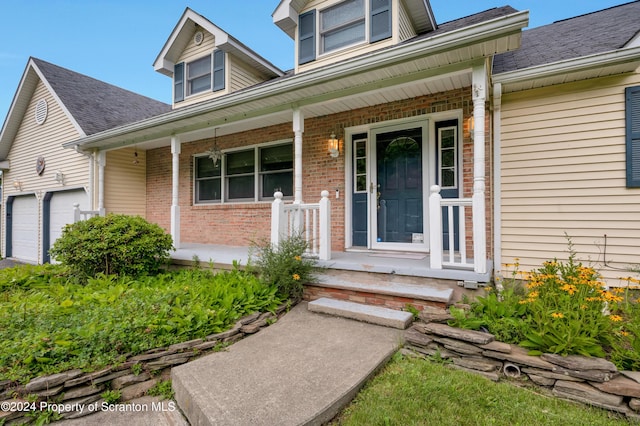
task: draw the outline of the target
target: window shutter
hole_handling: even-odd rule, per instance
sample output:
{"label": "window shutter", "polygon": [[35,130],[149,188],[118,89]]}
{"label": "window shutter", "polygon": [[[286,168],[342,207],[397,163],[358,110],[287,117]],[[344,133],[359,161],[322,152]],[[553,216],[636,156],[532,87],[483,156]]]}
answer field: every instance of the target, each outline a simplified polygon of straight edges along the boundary
{"label": "window shutter", "polygon": [[640,86],[626,88],[626,158],[627,168],[626,172],[627,182],[627,187],[640,187]]}
{"label": "window shutter", "polygon": [[182,62],[174,65],[174,102],[179,102],[184,100],[184,62]]}
{"label": "window shutter", "polygon": [[370,42],[372,43],[391,37],[392,35],[391,6],[391,0],[371,0],[370,9]]}
{"label": "window shutter", "polygon": [[214,59],[213,64],[213,91],[223,90],[225,87],[225,55],[224,51],[220,50],[215,50],[213,55]]}
{"label": "window shutter", "polygon": [[298,63],[303,64],[316,60],[316,11],[312,10],[299,16],[299,23],[298,27],[299,33],[299,52]]}

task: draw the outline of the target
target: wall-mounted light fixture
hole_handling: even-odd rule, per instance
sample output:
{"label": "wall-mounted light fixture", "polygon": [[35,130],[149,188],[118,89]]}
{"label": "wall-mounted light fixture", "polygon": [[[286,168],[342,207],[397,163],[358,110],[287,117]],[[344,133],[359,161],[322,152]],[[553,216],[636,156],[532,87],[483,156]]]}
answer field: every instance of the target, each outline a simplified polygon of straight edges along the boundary
{"label": "wall-mounted light fixture", "polygon": [[13,183],[14,188],[18,191],[22,191],[22,182],[17,180],[14,180]]}
{"label": "wall-mounted light fixture", "polygon": [[336,159],[339,155],[339,141],[334,133],[332,133],[329,140],[328,141],[328,149],[331,157]]}
{"label": "wall-mounted light fixture", "polygon": [[65,177],[63,173],[59,170],[57,170],[54,177],[55,181],[59,184],[64,186],[65,182]]}
{"label": "wall-mounted light fixture", "polygon": [[474,140],[474,135],[475,125],[474,116],[472,116],[468,118],[467,122],[471,140]]}
{"label": "wall-mounted light fixture", "polygon": [[209,158],[213,161],[214,166],[215,168],[218,162],[218,161],[222,159],[223,155],[222,151],[220,149],[217,144],[217,128],[214,128],[214,140],[213,145],[209,150],[205,152]]}

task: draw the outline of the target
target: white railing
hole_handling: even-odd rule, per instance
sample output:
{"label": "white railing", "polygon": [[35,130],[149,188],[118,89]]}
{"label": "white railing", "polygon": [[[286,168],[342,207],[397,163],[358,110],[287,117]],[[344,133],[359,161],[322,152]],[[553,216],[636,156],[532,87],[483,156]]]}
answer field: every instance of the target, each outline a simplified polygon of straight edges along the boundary
{"label": "white railing", "polygon": [[73,204],[74,218],[74,223],[88,219],[95,216],[99,216],[100,212],[96,210],[80,210],[80,206],[78,202]]}
{"label": "white railing", "polygon": [[[431,189],[431,194],[429,198],[430,228],[430,265],[432,269],[455,268],[472,269],[477,272],[483,272],[482,265],[477,265],[473,255],[470,259],[467,255],[467,236],[466,215],[470,208],[473,214],[473,198],[443,199],[440,194],[440,186],[434,185]],[[448,248],[444,251],[443,242],[443,234],[444,224],[443,212],[445,208],[447,212],[446,216],[448,233]],[[474,252],[477,244],[485,242],[473,237]]]}
{"label": "white railing", "polygon": [[284,204],[283,195],[280,191],[274,194],[275,199],[272,205],[271,243],[277,246],[282,239],[297,235],[301,235],[307,243],[308,248],[306,254],[324,260],[329,260],[331,256],[331,227],[329,191],[322,191],[320,203],[306,204],[302,203]]}

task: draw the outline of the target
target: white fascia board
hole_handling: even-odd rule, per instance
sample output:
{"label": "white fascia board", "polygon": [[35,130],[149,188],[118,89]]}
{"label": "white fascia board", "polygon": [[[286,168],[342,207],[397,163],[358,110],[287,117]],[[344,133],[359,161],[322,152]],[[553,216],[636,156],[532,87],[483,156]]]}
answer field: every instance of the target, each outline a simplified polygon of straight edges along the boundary
{"label": "white fascia board", "polygon": [[556,76],[574,72],[585,71],[591,69],[600,69],[604,67],[628,63],[632,66],[636,67],[640,65],[640,46],[629,48],[612,51],[576,58],[556,62],[509,72],[493,75],[493,82],[500,83],[504,86],[515,83],[519,83],[531,80]]}
{"label": "white fascia board", "polygon": [[295,40],[295,30],[297,26],[299,13],[291,6],[291,0],[282,0],[272,14],[273,22],[291,38]]}
{"label": "white fascia board", "polygon": [[521,30],[528,25],[528,11],[524,11],[458,30],[402,44],[398,46],[380,51],[327,67],[322,67],[290,77],[263,84],[253,89],[245,90],[185,107],[145,120],[115,128],[64,144],[65,147],[91,145],[91,148],[99,147],[99,141],[115,137],[125,136],[130,133],[200,115],[208,112],[242,104],[273,96],[280,95],[306,87],[323,83],[339,78],[372,70],[421,57],[442,53],[459,47],[510,34]]}

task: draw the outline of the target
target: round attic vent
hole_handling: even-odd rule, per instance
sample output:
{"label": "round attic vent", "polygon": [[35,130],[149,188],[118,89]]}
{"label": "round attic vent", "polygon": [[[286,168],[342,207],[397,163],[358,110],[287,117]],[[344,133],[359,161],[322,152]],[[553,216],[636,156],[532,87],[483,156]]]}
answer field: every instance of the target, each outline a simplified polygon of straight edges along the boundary
{"label": "round attic vent", "polygon": [[199,31],[195,33],[193,39],[195,45],[199,45],[203,42],[204,38],[204,34],[200,31]]}
{"label": "round attic vent", "polygon": [[48,108],[47,103],[45,99],[41,99],[37,102],[35,110],[35,120],[38,125],[42,125],[46,120],[48,112]]}

